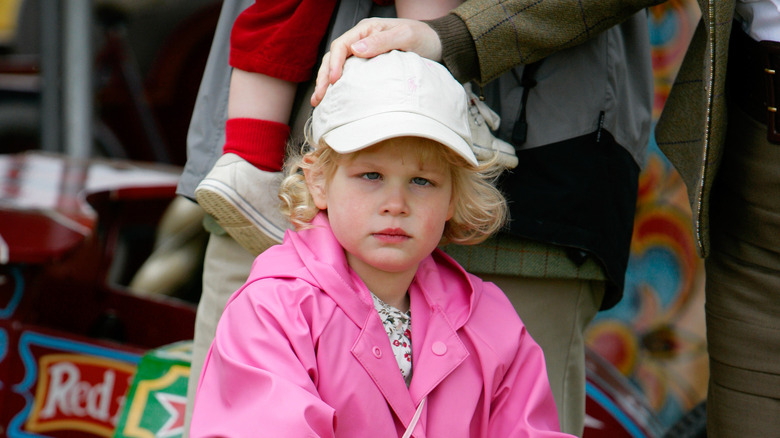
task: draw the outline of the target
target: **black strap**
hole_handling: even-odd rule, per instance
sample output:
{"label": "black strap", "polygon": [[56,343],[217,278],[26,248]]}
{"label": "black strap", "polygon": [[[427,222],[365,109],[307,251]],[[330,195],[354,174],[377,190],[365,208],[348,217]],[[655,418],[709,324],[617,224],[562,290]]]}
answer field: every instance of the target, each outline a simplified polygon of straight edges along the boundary
{"label": "black strap", "polygon": [[528,124],[526,118],[526,113],[527,101],[530,89],[534,87],[537,83],[534,77],[542,61],[538,61],[533,63],[525,65],[523,69],[522,77],[519,78],[515,70],[511,70],[519,85],[523,87],[522,100],[521,99],[522,107],[518,119],[513,128],[511,139],[513,144],[516,148],[522,146],[525,142],[527,138]]}

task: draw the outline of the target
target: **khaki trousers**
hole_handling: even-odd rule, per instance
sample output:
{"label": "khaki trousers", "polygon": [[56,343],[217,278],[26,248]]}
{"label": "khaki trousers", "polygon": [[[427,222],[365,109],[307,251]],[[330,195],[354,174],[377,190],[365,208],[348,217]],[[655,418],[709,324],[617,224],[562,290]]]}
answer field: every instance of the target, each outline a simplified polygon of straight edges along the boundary
{"label": "khaki trousers", "polygon": [[710,370],[707,405],[708,437],[767,437],[780,435],[780,145],[769,143],[766,138],[767,126],[757,122],[733,105],[730,111],[725,153],[712,194],[711,231],[712,250],[706,261],[706,317]]}

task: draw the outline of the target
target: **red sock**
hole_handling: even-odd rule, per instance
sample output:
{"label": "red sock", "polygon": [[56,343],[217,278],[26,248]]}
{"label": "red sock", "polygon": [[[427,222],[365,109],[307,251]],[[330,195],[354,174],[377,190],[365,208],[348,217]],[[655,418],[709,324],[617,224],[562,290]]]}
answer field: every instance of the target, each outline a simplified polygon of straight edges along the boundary
{"label": "red sock", "polygon": [[262,170],[273,172],[281,171],[287,142],[290,132],[290,127],[282,123],[264,120],[247,118],[233,118],[226,121],[226,140],[222,153],[233,153],[238,155]]}

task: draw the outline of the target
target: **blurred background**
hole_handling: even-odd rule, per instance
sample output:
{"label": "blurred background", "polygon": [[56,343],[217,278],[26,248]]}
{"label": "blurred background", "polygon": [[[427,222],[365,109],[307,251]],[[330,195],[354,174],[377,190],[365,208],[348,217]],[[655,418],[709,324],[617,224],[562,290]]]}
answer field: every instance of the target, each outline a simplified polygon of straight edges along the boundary
{"label": "blurred background", "polygon": [[[174,196],[175,181],[186,159],[186,136],[192,108],[217,22],[221,0],[0,0],[0,291],[0,391],[15,385],[19,400],[0,402],[0,422],[19,432],[51,429],[43,418],[33,418],[29,393],[45,399],[41,383],[26,382],[30,369],[7,365],[16,354],[21,358],[45,342],[25,340],[24,333],[54,333],[75,343],[99,338],[124,355],[107,355],[136,367],[145,351],[191,336],[191,322],[200,291],[200,264],[205,243],[199,207]],[[703,264],[694,251],[686,192],[681,180],[652,140],[640,179],[637,213],[624,299],[617,307],[599,314],[586,335],[590,349],[614,368],[642,397],[663,431],[673,425],[705,399],[708,374],[704,333]],[[649,10],[656,94],[654,116],[659,115],[700,14],[693,0],[671,0]],[[30,196],[42,199],[56,191],[50,203],[28,205]],[[45,348],[84,352],[77,348],[54,343]],[[33,218],[41,216],[47,221],[38,232]],[[52,241],[63,242],[58,248],[49,248]],[[108,436],[107,425],[97,435]]]}
{"label": "blurred background", "polygon": [[[32,148],[64,152],[66,141],[64,106],[79,102],[84,106],[80,110],[92,111],[93,117],[79,116],[92,122],[94,140],[88,154],[183,165],[185,158],[185,138],[190,115],[218,17],[221,2],[213,0],[109,0],[103,1],[71,0],[1,0],[0,5],[0,61],[0,143],[4,154]],[[84,85],[89,86],[92,100],[81,103],[72,91],[80,92]],[[67,83],[64,75],[79,82]]]}

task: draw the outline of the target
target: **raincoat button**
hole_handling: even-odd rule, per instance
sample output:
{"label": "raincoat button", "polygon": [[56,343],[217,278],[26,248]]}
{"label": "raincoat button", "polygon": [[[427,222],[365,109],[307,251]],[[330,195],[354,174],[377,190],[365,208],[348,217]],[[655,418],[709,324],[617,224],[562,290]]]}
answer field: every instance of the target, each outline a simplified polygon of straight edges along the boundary
{"label": "raincoat button", "polygon": [[379,347],[378,346],[374,346],[372,350],[375,357],[377,358],[381,358],[382,354],[382,353]]}
{"label": "raincoat button", "polygon": [[447,351],[447,347],[446,344],[440,341],[438,341],[433,343],[432,348],[432,352],[437,355],[440,356],[444,355]]}

